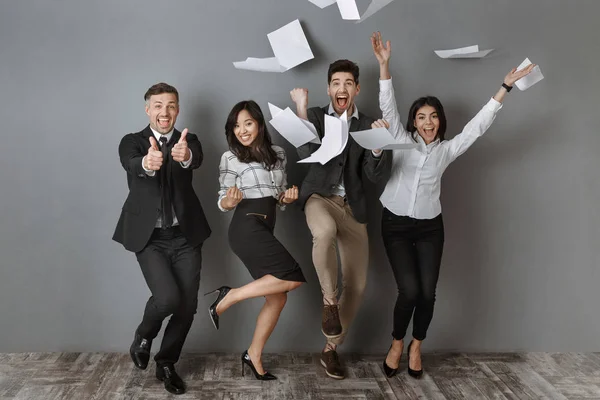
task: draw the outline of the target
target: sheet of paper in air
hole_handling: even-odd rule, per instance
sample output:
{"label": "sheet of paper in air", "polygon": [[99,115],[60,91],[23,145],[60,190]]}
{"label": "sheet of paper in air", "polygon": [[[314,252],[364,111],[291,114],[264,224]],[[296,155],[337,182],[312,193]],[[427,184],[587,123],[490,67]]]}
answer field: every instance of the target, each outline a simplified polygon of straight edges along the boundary
{"label": "sheet of paper in air", "polygon": [[474,45],[455,49],[445,50],[435,50],[434,52],[441,58],[447,59],[448,58],[482,58],[486,56],[495,49],[482,50],[480,51],[478,45]]}
{"label": "sheet of paper in air", "polygon": [[322,9],[327,7],[335,3],[336,3],[337,0],[308,0],[312,3],[316,5]]}
{"label": "sheet of paper in air", "polygon": [[336,3],[337,3],[341,15],[344,20],[353,20],[357,23],[361,22],[373,15],[387,5],[395,0],[372,0],[364,14],[361,17],[355,0],[308,0],[322,9]]}
{"label": "sheet of paper in air", "polygon": [[267,36],[273,50],[275,57],[267,58],[257,58],[249,57],[244,61],[233,62],[235,68],[263,72],[284,72],[302,63],[314,58],[314,57],[300,23],[297,19],[290,23],[268,34]]}
{"label": "sheet of paper in air", "polygon": [[338,155],[342,153],[348,140],[348,124],[346,118],[346,112],[339,118],[325,115],[325,133],[320,147],[308,157],[297,162],[300,163],[311,163],[318,162],[324,165],[325,164]]}
{"label": "sheet of paper in air", "polygon": [[[536,65],[530,73],[526,76],[522,78],[515,82],[515,84],[519,90],[524,91],[526,90],[543,79],[544,77],[539,66]],[[521,70],[533,63],[527,58],[517,67],[517,71]]]}
{"label": "sheet of paper in air", "polygon": [[337,4],[341,15],[343,20],[360,20],[360,15],[355,0],[337,0]]}
{"label": "sheet of paper in air", "polygon": [[359,21],[355,22],[358,23],[362,22],[374,14],[387,5],[394,1],[395,0],[373,0],[370,4],[365,12],[361,17]]}
{"label": "sheet of paper in air", "polygon": [[342,144],[340,149],[336,155],[336,156],[342,153],[344,149],[345,148],[349,138],[349,125],[347,117],[347,111],[345,111],[340,118],[340,119],[342,123]]}
{"label": "sheet of paper in air", "polygon": [[320,143],[320,141],[316,129],[312,123],[299,118],[292,111],[288,106],[285,110],[283,110],[272,104],[268,103],[269,108],[272,118],[269,122],[287,141],[297,148],[309,142]]}
{"label": "sheet of paper in air", "polygon": [[371,150],[378,149],[412,149],[418,147],[418,143],[397,143],[391,133],[385,128],[374,128],[374,129],[352,132],[350,134],[361,147]]}

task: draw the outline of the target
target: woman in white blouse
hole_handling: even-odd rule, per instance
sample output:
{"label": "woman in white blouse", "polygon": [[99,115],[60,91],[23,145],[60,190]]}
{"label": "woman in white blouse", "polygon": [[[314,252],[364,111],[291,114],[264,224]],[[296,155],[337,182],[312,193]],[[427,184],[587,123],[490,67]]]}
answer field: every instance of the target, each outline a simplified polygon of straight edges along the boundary
{"label": "woman in white blouse", "polygon": [[276,324],[287,299],[287,292],[299,287],[305,279],[299,265],[273,234],[276,214],[276,205],[282,208],[298,199],[298,187],[286,188],[286,157],[283,149],[272,144],[261,109],[255,102],[250,100],[241,102],[235,105],[229,115],[225,127],[225,131],[230,150],[223,154],[220,164],[220,186],[218,206],[222,212],[236,209],[229,228],[229,241],[231,249],[242,261],[255,281],[238,288],[222,287],[210,293],[218,293],[217,299],[208,309],[216,330],[219,326],[219,316],[234,304],[246,299],[265,296],[265,303],[258,316],[252,343],[242,355],[242,375],[245,364],[249,366],[258,380],[272,380],[277,378],[263,369],[261,359],[263,349]]}
{"label": "woman in white blouse", "polygon": [[408,374],[417,379],[422,376],[421,347],[433,315],[436,288],[441,261],[444,238],[444,231],[440,201],[440,187],[442,174],[451,162],[466,151],[492,124],[505,96],[515,82],[530,72],[534,64],[520,71],[512,69],[505,77],[501,88],[464,128],[462,132],[449,140],[445,140],[446,120],[442,105],[436,97],[428,96],[417,99],[410,108],[406,128],[402,125],[396,103],[389,68],[391,45],[389,41],[384,45],[379,31],[371,36],[373,50],[380,67],[380,85],[379,102],[384,118],[390,125],[390,129],[399,143],[417,143],[417,148],[409,150],[394,150],[391,176],[380,199],[384,208],[382,218],[382,235],[388,258],[399,290],[395,307],[391,347],[382,365],[388,378],[394,376],[397,372],[404,345],[403,339],[412,316],[413,319],[413,338],[408,347]]}

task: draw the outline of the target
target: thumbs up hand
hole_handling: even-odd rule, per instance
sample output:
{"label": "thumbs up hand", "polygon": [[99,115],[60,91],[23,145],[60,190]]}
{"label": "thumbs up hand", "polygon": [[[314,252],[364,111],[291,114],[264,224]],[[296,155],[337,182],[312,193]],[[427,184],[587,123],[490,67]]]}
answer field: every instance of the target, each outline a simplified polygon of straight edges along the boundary
{"label": "thumbs up hand", "polygon": [[179,140],[172,149],[171,154],[174,161],[181,162],[185,162],[189,160],[190,156],[190,152],[188,147],[187,140],[188,129],[187,128],[182,131],[181,136]]}
{"label": "thumbs up hand", "polygon": [[154,171],[160,170],[163,163],[163,157],[162,153],[159,148],[157,141],[154,137],[150,137],[150,142],[151,146],[149,147],[147,156],[145,158],[145,162],[144,169]]}

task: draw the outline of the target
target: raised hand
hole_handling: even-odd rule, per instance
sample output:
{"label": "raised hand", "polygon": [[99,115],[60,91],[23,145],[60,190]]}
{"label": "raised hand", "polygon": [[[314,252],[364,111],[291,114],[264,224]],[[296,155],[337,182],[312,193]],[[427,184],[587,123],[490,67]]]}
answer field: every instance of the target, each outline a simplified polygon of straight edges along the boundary
{"label": "raised hand", "polygon": [[227,189],[226,195],[224,199],[226,201],[225,208],[229,208],[230,209],[234,208],[241,202],[243,198],[243,192],[236,187],[238,186],[234,186]]}
{"label": "raised hand", "polygon": [[301,107],[306,108],[308,105],[308,90],[304,88],[296,88],[289,92],[290,93],[292,101],[298,106],[296,107]]}
{"label": "raised hand", "polygon": [[187,140],[188,129],[187,128],[182,131],[181,137],[178,142],[172,147],[171,153],[173,160],[179,162],[184,162],[189,160],[190,156],[190,152],[188,147]]}
{"label": "raised hand", "polygon": [[147,170],[156,171],[160,170],[163,163],[163,157],[162,153],[159,148],[158,144],[155,138],[152,136],[150,139],[150,146],[148,150],[148,153],[145,158],[145,163],[144,168]]}
{"label": "raised hand", "polygon": [[504,79],[504,83],[509,86],[513,86],[516,81],[529,74],[533,69],[536,65],[534,64],[530,64],[530,65],[523,69],[519,71],[518,72],[516,68],[514,68],[506,75]]}
{"label": "raised hand", "polygon": [[294,185],[290,188],[288,188],[285,192],[281,194],[280,198],[280,202],[284,204],[290,204],[297,200],[298,198],[298,187]]}
{"label": "raised hand", "polygon": [[379,63],[379,64],[383,64],[388,63],[391,56],[391,43],[389,40],[384,44],[382,38],[381,32],[374,32],[371,37],[371,42],[374,53]]}
{"label": "raised hand", "polygon": [[372,129],[379,128],[384,128],[388,129],[390,125],[389,124],[386,120],[382,119],[377,119],[379,120],[374,121],[371,126]]}

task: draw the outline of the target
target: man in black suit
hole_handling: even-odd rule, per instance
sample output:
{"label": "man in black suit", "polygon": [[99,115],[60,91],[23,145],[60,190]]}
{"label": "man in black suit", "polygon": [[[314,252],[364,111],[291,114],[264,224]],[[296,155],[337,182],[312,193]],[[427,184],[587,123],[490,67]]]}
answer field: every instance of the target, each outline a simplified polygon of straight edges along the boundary
{"label": "man in black suit", "polygon": [[[313,238],[312,258],[320,283],[323,295],[322,331],[327,341],[321,355],[321,363],[326,369],[327,375],[338,380],[345,376],[336,351],[338,346],[342,344],[361,303],[366,284],[369,246],[366,227],[367,219],[366,193],[363,184],[363,172],[369,180],[376,182],[385,177],[391,164],[391,154],[378,150],[373,152],[360,147],[350,136],[342,153],[323,165],[317,163],[311,164],[301,187],[298,201],[303,207]],[[348,60],[337,60],[329,66],[327,94],[331,97],[329,106],[308,108],[308,90],[299,87],[291,91],[292,100],[296,103],[298,116],[313,123],[322,139],[325,132],[325,115],[340,117],[346,113],[351,132],[386,126],[386,122],[382,120],[377,121],[359,112],[353,100],[360,92],[358,65]],[[318,144],[308,143],[298,148],[299,157],[305,158],[318,149]],[[342,277],[342,288],[338,289],[338,259],[335,248],[339,249]]]}
{"label": "man in black suit", "polygon": [[125,135],[119,144],[119,155],[121,163],[127,174],[129,193],[123,207],[113,238],[127,249],[135,253],[145,279],[152,295],[147,302],[142,321],[136,330],[130,353],[136,367],[146,370],[149,360],[152,341],[159,333],[163,320],[170,316],[159,351],[155,356],[156,366],[156,377],[163,382],[166,390],[175,394],[185,393],[185,384],[175,371],[174,365],[179,359],[183,345],[196,313],[201,267],[201,246],[211,231],[192,185],[193,171],[201,165],[203,158],[202,147],[197,137],[186,129],[182,133],[174,128],[179,111],[179,97],[176,88],[164,83],[158,83],[149,88],[144,97],[146,113],[149,117],[149,126],[140,132]]}

